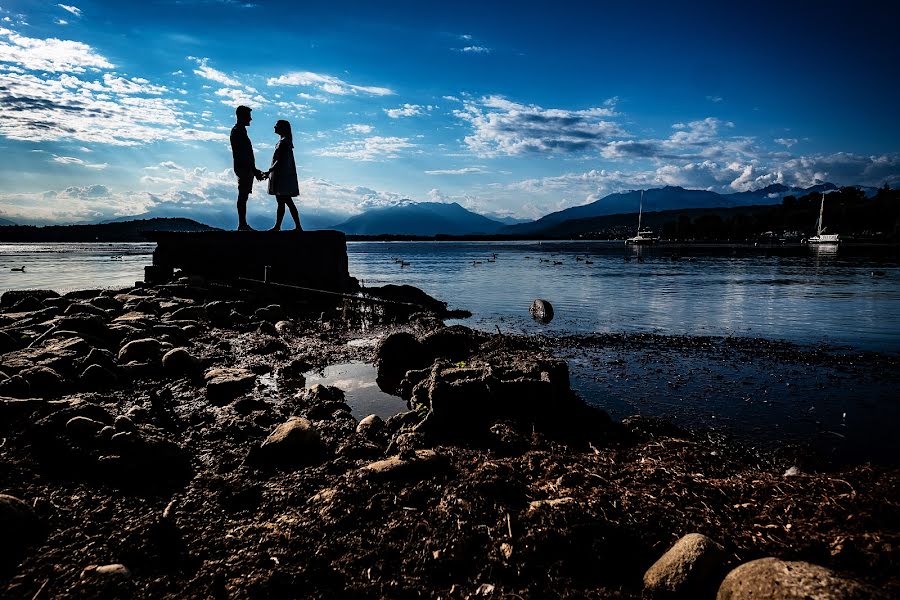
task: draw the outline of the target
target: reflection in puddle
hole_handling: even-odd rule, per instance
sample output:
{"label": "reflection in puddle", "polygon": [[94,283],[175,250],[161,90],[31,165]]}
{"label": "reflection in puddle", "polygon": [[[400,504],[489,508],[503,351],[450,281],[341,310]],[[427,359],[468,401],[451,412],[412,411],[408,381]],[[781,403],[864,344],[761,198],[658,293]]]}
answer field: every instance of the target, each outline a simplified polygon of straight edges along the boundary
{"label": "reflection in puddle", "polygon": [[398,397],[384,393],[378,386],[376,382],[377,371],[373,365],[361,362],[352,362],[328,366],[323,372],[312,371],[305,374],[307,388],[318,384],[337,387],[344,391],[347,404],[351,407],[353,416],[358,419],[374,414],[386,419],[400,412],[407,410],[406,402]]}

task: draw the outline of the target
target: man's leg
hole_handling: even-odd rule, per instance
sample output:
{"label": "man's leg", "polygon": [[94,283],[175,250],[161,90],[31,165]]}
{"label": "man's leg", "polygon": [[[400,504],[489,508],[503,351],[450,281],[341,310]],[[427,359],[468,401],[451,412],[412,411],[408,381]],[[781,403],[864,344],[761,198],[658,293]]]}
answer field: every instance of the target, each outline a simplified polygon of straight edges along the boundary
{"label": "man's leg", "polygon": [[248,192],[241,190],[238,195],[237,202],[237,209],[239,222],[238,225],[238,230],[248,230],[249,226],[246,221],[246,208],[248,197]]}

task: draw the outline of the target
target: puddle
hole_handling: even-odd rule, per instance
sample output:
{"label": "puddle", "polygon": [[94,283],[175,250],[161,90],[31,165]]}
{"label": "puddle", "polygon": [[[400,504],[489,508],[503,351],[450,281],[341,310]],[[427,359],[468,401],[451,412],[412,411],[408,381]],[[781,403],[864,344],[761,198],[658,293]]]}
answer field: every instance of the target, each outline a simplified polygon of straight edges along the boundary
{"label": "puddle", "polygon": [[398,413],[407,410],[406,402],[401,398],[387,394],[380,390],[376,382],[377,371],[373,365],[362,362],[352,362],[328,366],[323,372],[312,371],[305,374],[307,388],[317,384],[337,387],[344,391],[347,404],[351,407],[352,413],[355,418],[360,419],[371,414],[376,414],[385,420]]}

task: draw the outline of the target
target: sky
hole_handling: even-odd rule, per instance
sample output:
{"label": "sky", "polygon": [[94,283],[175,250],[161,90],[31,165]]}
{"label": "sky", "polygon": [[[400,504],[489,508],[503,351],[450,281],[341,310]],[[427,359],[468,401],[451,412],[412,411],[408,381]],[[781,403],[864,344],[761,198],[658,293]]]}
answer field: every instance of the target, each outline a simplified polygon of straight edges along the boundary
{"label": "sky", "polygon": [[[859,1],[726,2],[351,2],[269,2],[260,0],[0,1],[0,218],[32,224],[96,222],[133,215],[233,216],[236,188],[228,137],[238,103],[254,108],[249,132],[260,168],[267,169],[277,137],[272,128],[278,118],[292,122],[300,188],[300,213],[336,223],[366,209],[411,201],[455,202],[488,216],[531,219],[624,190],[674,185],[727,193],[758,189],[775,182],[804,187],[826,180],[839,185],[900,186],[899,46],[894,42],[900,11],[895,3]],[[248,205],[251,215],[274,213],[274,200],[259,183]]]}

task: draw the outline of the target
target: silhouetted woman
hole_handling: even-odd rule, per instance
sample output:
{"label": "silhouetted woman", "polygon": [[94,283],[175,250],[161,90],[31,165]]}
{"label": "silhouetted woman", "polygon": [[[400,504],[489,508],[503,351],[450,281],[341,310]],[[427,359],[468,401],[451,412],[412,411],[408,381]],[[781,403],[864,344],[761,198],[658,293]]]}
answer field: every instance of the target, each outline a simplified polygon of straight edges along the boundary
{"label": "silhouetted woman", "polygon": [[297,230],[302,230],[298,211],[291,197],[300,195],[293,151],[292,134],[290,123],[284,120],[280,120],[275,124],[274,132],[279,135],[280,139],[275,148],[271,168],[265,173],[268,177],[268,194],[275,195],[278,203],[275,226],[270,230],[276,231],[280,230],[286,207],[289,209]]}

